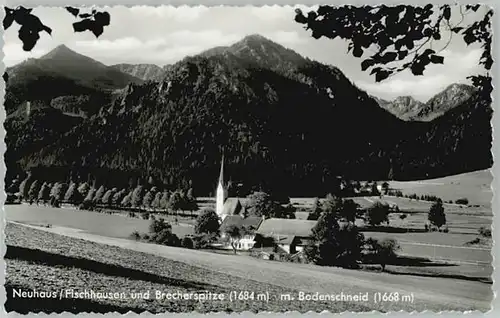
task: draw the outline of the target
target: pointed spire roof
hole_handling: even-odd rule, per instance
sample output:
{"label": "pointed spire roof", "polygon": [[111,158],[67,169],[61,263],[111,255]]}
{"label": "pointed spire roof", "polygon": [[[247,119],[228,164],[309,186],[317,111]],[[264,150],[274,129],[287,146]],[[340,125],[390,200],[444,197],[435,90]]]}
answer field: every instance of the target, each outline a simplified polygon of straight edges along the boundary
{"label": "pointed spire roof", "polygon": [[219,178],[219,184],[224,184],[223,172],[224,168],[224,154],[222,154],[221,166]]}

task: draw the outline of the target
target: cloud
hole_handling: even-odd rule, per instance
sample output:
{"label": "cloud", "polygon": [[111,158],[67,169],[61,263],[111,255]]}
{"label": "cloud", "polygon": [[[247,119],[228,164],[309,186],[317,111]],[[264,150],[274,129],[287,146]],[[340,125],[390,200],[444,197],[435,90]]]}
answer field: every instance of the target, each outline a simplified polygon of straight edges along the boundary
{"label": "cloud", "polygon": [[[374,78],[360,69],[361,60],[347,53],[347,42],[338,38],[334,40],[323,38],[315,40],[302,24],[294,22],[295,8],[300,8],[306,13],[316,8],[298,5],[287,6],[222,6],[212,7],[198,6],[194,7],[186,6],[137,6],[133,7],[117,6],[104,8],[111,13],[111,24],[105,28],[103,35],[96,39],[90,32],[74,33],[71,26],[75,19],[61,7],[37,7],[34,12],[48,25],[53,29],[52,37],[43,33],[33,52],[23,52],[17,35],[18,27],[13,26],[5,32],[4,62],[8,67],[29,57],[39,57],[60,44],[64,44],[80,53],[91,57],[109,65],[119,63],[152,63],[160,65],[173,63],[189,55],[193,55],[214,47],[231,45],[247,35],[258,33],[309,58],[339,67],[353,82],[370,93],[384,98],[391,99],[399,95],[411,95],[421,100],[426,100],[449,84],[457,82],[466,82],[465,77],[482,72],[478,62],[481,51],[479,47],[472,45],[466,46],[460,36],[453,39],[442,53],[445,58],[445,65],[430,65],[425,72],[425,76],[413,76],[409,71],[398,74],[380,83],[375,83]],[[447,38],[435,43],[436,50],[446,45]],[[466,16],[467,23],[477,18]]]}
{"label": "cloud", "polygon": [[380,83],[375,83],[361,80],[356,82],[358,86],[377,96],[393,99],[393,97],[410,95],[422,101],[426,101],[431,97],[453,83],[468,83],[467,76],[480,73],[484,70],[478,64],[480,56],[483,52],[479,49],[475,49],[464,52],[447,50],[440,53],[445,59],[443,65],[429,65],[424,72],[424,76],[415,76],[408,70],[394,76]]}

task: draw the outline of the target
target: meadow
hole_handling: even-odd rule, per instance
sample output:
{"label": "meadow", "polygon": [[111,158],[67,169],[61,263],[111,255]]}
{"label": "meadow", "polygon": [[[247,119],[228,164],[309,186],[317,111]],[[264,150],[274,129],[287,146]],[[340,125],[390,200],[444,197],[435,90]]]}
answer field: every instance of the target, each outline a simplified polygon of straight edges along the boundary
{"label": "meadow", "polygon": [[[282,312],[292,310],[303,312],[328,310],[334,312],[379,310],[384,312],[398,310],[414,311],[431,310],[435,311],[448,310],[489,310],[492,295],[490,285],[478,282],[455,279],[377,273],[311,265],[266,261],[244,256],[213,254],[208,252],[170,247],[96,235],[58,227],[38,229],[32,226],[8,224],[6,232],[7,260],[6,288],[43,289],[49,291],[71,288],[76,290],[91,289],[102,292],[155,291],[201,292],[206,291],[224,293],[243,290],[270,293],[269,301],[217,301],[211,302],[154,300],[156,299],[96,300],[84,302],[71,301],[64,307],[66,298],[55,306],[52,302],[20,301],[7,297],[6,309],[21,312],[43,310],[51,306],[61,311],[99,311],[116,310],[120,312],[133,311],[169,312],[252,311],[271,311]],[[398,292],[402,295],[413,295],[414,302],[392,302],[374,303],[372,298],[368,302],[296,301],[283,300],[280,295],[297,296],[298,291],[329,294],[342,292],[348,294],[384,292]]]}

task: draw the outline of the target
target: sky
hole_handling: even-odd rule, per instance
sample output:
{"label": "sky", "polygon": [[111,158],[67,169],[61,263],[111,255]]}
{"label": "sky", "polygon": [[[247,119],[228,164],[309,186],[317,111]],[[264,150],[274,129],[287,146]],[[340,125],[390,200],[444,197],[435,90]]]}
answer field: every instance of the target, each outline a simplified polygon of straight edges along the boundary
{"label": "sky", "polygon": [[[312,38],[309,31],[305,30],[304,26],[294,21],[295,14],[294,10],[299,7],[306,13],[315,7],[299,6],[234,7],[224,6],[211,7],[199,6],[193,7],[185,6],[175,7],[171,6],[151,7],[144,6],[128,7],[120,6],[99,8],[110,12],[111,22],[97,40],[91,32],[77,33],[72,32],[72,23],[77,20],[62,7],[37,7],[32,12],[53,30],[52,35],[41,33],[41,38],[35,47],[31,52],[24,52],[20,41],[17,37],[18,26],[14,25],[4,32],[4,64],[9,67],[31,57],[36,58],[45,54],[60,44],[64,44],[74,51],[88,56],[108,65],[120,63],[151,63],[161,66],[174,63],[189,55],[194,55],[212,47],[230,45],[250,34],[260,34],[311,59],[336,66],[344,72],[357,86],[378,97],[391,100],[398,96],[411,96],[424,102],[453,83],[468,83],[465,77],[483,72],[478,63],[482,50],[478,45],[467,46],[459,36],[452,37],[450,43],[440,54],[445,57],[445,63],[441,65],[430,65],[425,71],[424,76],[414,76],[407,70],[380,83],[376,83],[373,76],[361,70],[360,64],[362,60],[347,53],[347,42],[339,39],[334,40],[322,38],[318,40]],[[432,44],[436,51],[443,49],[448,39],[443,35],[443,39]],[[468,24],[485,13],[481,10],[475,15],[466,16],[462,24]],[[452,24],[460,19],[459,10],[452,10]]]}

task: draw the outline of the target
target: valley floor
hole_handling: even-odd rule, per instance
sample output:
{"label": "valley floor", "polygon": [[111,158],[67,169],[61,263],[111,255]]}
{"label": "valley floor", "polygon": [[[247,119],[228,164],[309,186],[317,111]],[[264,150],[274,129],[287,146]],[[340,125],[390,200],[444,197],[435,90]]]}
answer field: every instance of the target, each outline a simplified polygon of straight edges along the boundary
{"label": "valley floor", "polygon": [[[399,310],[414,311],[430,310],[434,311],[451,310],[489,310],[492,297],[491,284],[453,279],[421,277],[368,272],[310,265],[274,262],[238,256],[214,254],[201,251],[182,249],[102,236],[64,227],[41,228],[9,223],[6,228],[7,260],[6,286],[8,294],[6,309],[22,312],[39,310],[100,311],[116,310],[123,312],[130,310],[158,312],[259,311],[282,311],[297,310],[301,312],[329,310],[333,312],[378,310],[385,311]],[[231,291],[249,291],[259,293],[269,292],[269,301],[175,301],[134,299],[73,301],[69,300],[42,302],[11,297],[12,287],[32,290],[59,291],[63,289],[83,290],[88,289],[104,292],[142,292],[146,291],[195,292],[209,291],[227,294]],[[297,296],[299,292],[330,294],[335,293],[354,294],[369,293],[370,297],[376,292],[397,292],[401,295],[413,295],[414,302],[394,302],[376,303],[371,299],[366,302],[299,301]],[[295,300],[282,300],[281,295],[292,295]]]}

